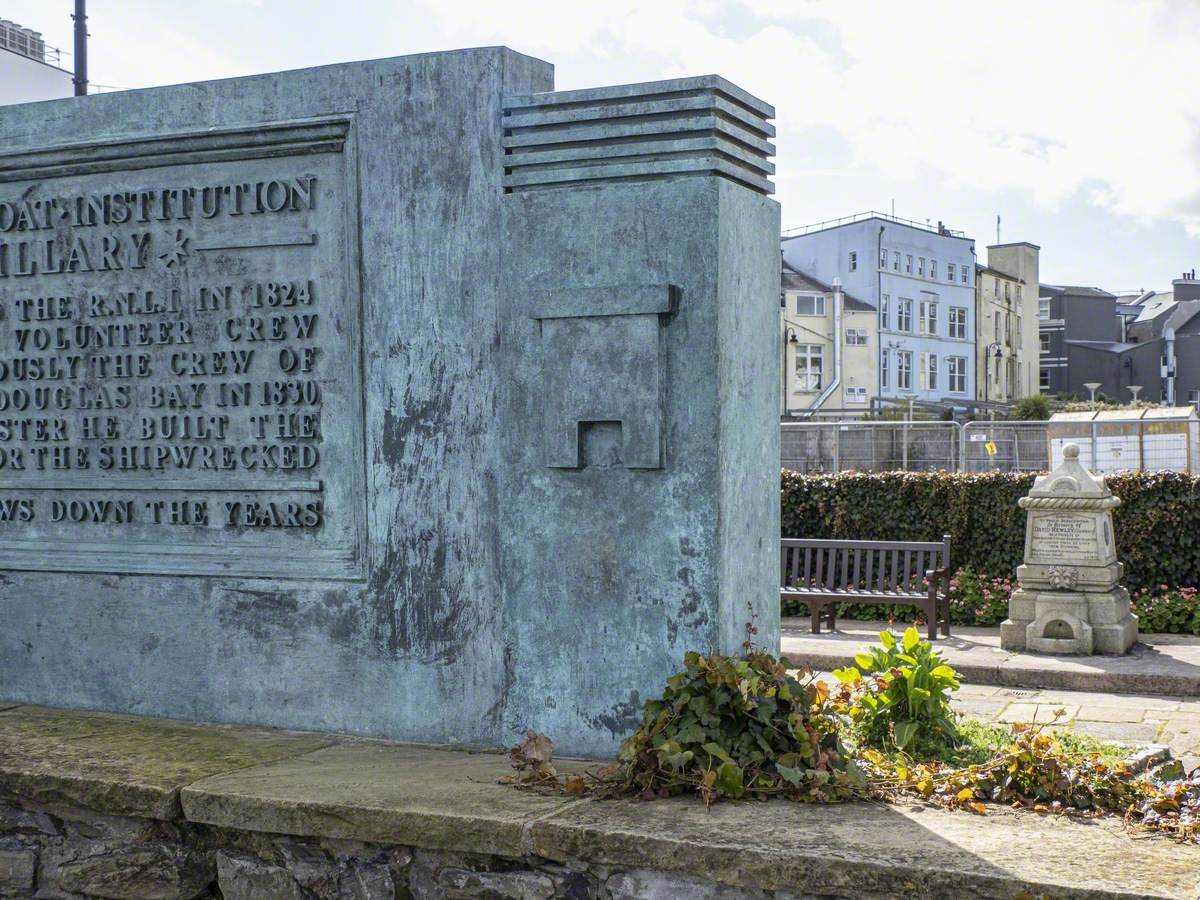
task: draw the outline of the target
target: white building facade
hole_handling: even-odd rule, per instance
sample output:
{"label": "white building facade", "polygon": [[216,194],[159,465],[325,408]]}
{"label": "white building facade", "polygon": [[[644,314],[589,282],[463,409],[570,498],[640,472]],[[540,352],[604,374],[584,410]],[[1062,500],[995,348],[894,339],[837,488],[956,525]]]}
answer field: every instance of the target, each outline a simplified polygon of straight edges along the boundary
{"label": "white building facade", "polygon": [[867,415],[876,388],[877,316],[873,307],[844,292],[839,285],[827,285],[792,269],[784,262],[781,280],[781,305],[780,312],[782,416],[787,417],[836,410],[847,416]]}
{"label": "white building facade", "polygon": [[0,105],[32,102],[70,97],[74,92],[73,73],[53,64],[58,58],[58,53],[52,48],[47,48],[40,33],[0,18]]}
{"label": "white building facade", "polygon": [[876,311],[877,329],[875,397],[895,400],[912,399],[966,407],[976,398],[975,241],[940,225],[927,226],[877,213],[867,213],[823,227],[814,227],[782,239],[783,259],[794,268],[827,283],[839,278],[845,292],[870,304]]}

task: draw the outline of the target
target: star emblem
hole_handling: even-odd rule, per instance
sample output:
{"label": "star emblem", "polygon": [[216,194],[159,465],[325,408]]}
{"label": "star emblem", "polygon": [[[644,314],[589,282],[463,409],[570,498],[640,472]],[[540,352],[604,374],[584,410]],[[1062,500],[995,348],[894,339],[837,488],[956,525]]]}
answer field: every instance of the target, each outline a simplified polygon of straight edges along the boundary
{"label": "star emblem", "polygon": [[181,266],[188,256],[190,238],[184,236],[182,229],[177,229],[174,238],[174,245],[165,252],[159,255],[159,258],[165,260],[166,267],[177,266]]}

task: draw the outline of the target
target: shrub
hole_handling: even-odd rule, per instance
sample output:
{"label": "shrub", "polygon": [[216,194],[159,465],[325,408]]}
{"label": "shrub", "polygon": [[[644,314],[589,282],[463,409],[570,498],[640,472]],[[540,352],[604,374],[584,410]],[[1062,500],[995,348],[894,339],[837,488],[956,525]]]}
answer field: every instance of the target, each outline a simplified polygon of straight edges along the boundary
{"label": "shrub", "polygon": [[1166,584],[1157,586],[1157,590],[1144,588],[1132,594],[1131,598],[1134,611],[1139,616],[1139,630],[1148,633],[1174,633],[1200,635],[1200,601],[1196,587],[1186,587],[1172,590]]}
{"label": "shrub", "polygon": [[1009,598],[1016,585],[1012,578],[980,575],[971,568],[967,567],[958,571],[949,581],[950,610],[951,621],[955,624],[989,626],[998,624],[1007,618]]}
{"label": "shrub", "polygon": [[880,646],[871,647],[855,656],[856,667],[835,670],[832,674],[851,689],[845,700],[848,715],[857,726],[863,745],[880,748],[892,745],[899,749],[950,744],[957,738],[950,702],[950,693],[959,687],[958,675],[913,627],[908,627],[899,643],[889,630],[880,633]]}
{"label": "shrub", "polygon": [[823,709],[829,687],[818,681],[802,682],[788,672],[784,663],[760,651],[738,658],[689,652],[685,657],[685,670],[669,678],[662,698],[645,703],[643,723],[621,746],[616,770],[607,776],[620,793],[638,793],[647,799],[694,791],[707,803],[720,798],[784,796],[794,799],[832,799],[848,795],[863,780],[840,744],[835,720]]}
{"label": "shrub", "polygon": [[[1011,579],[1023,558],[1025,515],[1016,502],[1031,489],[1033,474],[998,473],[897,472],[806,475],[784,470],[782,477],[782,520],[784,536],[899,541],[937,541],[946,533],[952,534],[952,564],[955,569],[969,568],[980,576]],[[1125,584],[1133,592],[1163,584],[1179,587],[1200,587],[1200,477],[1171,472],[1123,472],[1108,477],[1108,485],[1123,502],[1113,513],[1118,558],[1125,563]]]}
{"label": "shrub", "polygon": [[1011,417],[1012,419],[1022,421],[1047,420],[1051,417],[1046,396],[1038,394],[1020,398],[1015,405]]}

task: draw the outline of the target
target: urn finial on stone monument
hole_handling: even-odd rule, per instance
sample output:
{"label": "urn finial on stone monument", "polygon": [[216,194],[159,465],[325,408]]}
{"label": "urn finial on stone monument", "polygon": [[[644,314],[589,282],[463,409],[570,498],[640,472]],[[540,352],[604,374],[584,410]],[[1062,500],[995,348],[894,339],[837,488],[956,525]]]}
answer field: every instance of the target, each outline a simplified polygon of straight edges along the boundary
{"label": "urn finial on stone monument", "polygon": [[1124,653],[1137,639],[1137,618],[1130,610],[1129,593],[1119,583],[1124,565],[1116,559],[1111,511],[1122,502],[1110,492],[1103,478],[1092,474],[1079,463],[1079,447],[1071,442],[1063,448],[1063,463],[1051,473],[1038,477],[1028,495],[1018,502],[1027,515],[1024,563],[1016,570],[1021,586],[1010,598],[1008,619],[1001,625],[1001,644],[1005,649],[1070,654]]}

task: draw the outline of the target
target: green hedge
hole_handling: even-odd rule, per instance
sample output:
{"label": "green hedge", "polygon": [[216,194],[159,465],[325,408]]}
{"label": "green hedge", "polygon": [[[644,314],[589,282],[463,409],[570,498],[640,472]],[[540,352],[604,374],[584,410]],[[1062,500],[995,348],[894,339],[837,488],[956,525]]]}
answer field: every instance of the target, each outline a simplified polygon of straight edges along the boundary
{"label": "green hedge", "polygon": [[[1012,577],[1023,556],[1025,515],[1016,502],[1029,491],[1033,475],[1000,473],[846,473],[835,475],[805,475],[785,470],[782,475],[782,518],[783,536],[875,540],[939,540],[945,532],[952,536],[952,564],[955,569],[969,568],[983,576]],[[1132,591],[1200,586],[1200,477],[1168,472],[1130,472],[1109,476],[1108,485],[1123,502],[1113,513],[1118,558],[1125,563],[1125,585]]]}

